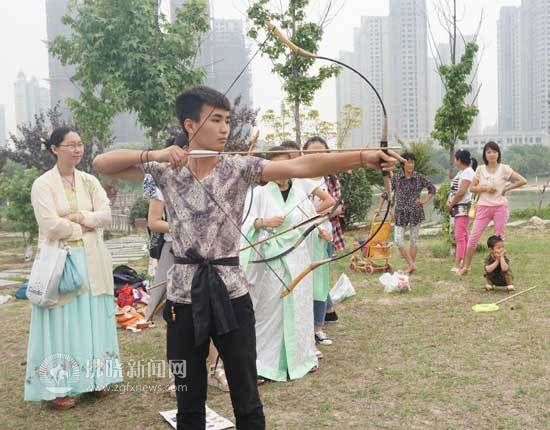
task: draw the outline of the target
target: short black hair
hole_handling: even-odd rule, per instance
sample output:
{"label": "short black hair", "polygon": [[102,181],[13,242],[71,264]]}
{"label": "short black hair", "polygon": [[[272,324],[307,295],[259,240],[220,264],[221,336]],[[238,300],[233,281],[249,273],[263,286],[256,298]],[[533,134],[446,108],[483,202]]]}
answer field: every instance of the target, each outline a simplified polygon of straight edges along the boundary
{"label": "short black hair", "polygon": [[408,152],[405,152],[400,156],[406,160],[410,160],[415,162],[416,164],[416,158],[414,154],[415,153],[410,152],[406,151]]}
{"label": "short black hair", "polygon": [[324,145],[324,147],[328,150],[329,148],[327,143],[325,139],[320,136],[313,136],[309,138],[304,145],[304,150],[307,150],[311,144],[315,143],[313,142],[318,142]]}
{"label": "short black hair", "polygon": [[487,245],[489,249],[493,249],[496,244],[503,241],[502,237],[497,235],[493,235],[489,237],[487,241]]}
{"label": "short black hair", "polygon": [[294,149],[300,151],[301,149],[298,144],[294,141],[290,140],[286,140],[282,142],[280,146],[289,149]]}
{"label": "short black hair", "polygon": [[489,141],[484,145],[482,158],[486,166],[487,164],[488,166],[488,161],[486,157],[486,151],[487,149],[491,149],[498,152],[498,156],[497,163],[501,163],[501,150],[499,146],[496,142],[492,141]]}
{"label": "short black hair", "polygon": [[184,135],[189,136],[183,124],[186,119],[190,119],[196,122],[200,121],[200,114],[201,110],[204,105],[209,105],[213,107],[229,111],[231,110],[231,104],[229,100],[225,95],[214,89],[206,86],[195,86],[181,93],[176,99],[176,111],[177,117],[183,129]]}
{"label": "short black hair", "polygon": [[280,146],[276,146],[269,149],[267,153],[267,157],[270,161],[271,160],[275,157],[283,155],[287,155],[288,159],[290,159],[290,154],[285,154],[273,153],[271,152],[280,151],[288,151],[288,147],[281,145]]}

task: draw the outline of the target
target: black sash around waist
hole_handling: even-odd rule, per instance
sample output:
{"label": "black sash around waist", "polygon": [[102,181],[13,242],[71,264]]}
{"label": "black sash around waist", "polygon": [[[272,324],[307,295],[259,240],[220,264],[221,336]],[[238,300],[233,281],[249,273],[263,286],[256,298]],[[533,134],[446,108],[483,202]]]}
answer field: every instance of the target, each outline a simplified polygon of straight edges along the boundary
{"label": "black sash around waist", "polygon": [[215,266],[239,266],[239,257],[226,257],[212,260],[204,258],[194,249],[188,249],[185,253],[185,257],[175,256],[175,264],[188,265],[199,265],[192,279],[191,294],[191,300],[195,339],[195,345],[199,345],[209,338],[211,330],[210,324],[213,319],[216,335],[223,335],[237,328],[238,324],[234,313],[232,304],[225,284],[221,278]]}

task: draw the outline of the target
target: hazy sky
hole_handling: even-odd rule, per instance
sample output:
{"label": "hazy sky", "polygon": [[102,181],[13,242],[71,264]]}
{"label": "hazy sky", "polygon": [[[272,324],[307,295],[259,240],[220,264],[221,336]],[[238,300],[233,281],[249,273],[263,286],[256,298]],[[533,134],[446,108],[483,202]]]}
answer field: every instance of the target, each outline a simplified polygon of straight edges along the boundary
{"label": "hazy sky", "polygon": [[[2,42],[0,52],[0,104],[5,104],[8,130],[15,129],[14,95],[13,87],[18,71],[23,70],[28,77],[34,75],[46,86],[48,75],[47,51],[44,41],[46,36],[45,0],[22,0],[14,1],[0,0],[0,38]],[[522,0],[459,0],[464,18],[460,25],[464,35],[473,32],[477,26],[481,11],[484,10],[484,19],[479,40],[484,54],[479,73],[479,79],[482,84],[479,102],[483,127],[496,122],[498,110],[497,99],[497,55],[496,26],[500,6],[519,6]],[[353,28],[359,26],[361,15],[388,15],[389,0],[339,0],[345,4],[327,29],[320,52],[323,56],[334,57],[338,55],[339,50],[351,50],[353,46]],[[271,65],[268,60],[257,57],[252,64],[253,80],[253,96],[255,105],[263,110],[280,106],[282,96],[280,79],[270,72]],[[211,0],[215,17],[245,18],[245,9],[250,0]],[[335,119],[335,84],[333,80],[326,83],[318,94],[315,104],[321,111],[323,117],[328,120]],[[429,19],[436,36],[440,41],[444,41],[445,35],[441,30],[436,18],[433,5],[437,0],[426,0],[428,5]],[[255,42],[250,40],[251,52],[256,50]],[[315,4],[324,4],[325,0],[311,0]]]}

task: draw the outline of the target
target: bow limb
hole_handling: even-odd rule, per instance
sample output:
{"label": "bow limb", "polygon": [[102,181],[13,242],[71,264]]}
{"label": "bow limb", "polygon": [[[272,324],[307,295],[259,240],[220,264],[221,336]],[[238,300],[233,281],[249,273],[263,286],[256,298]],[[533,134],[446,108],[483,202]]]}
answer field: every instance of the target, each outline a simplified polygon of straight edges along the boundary
{"label": "bow limb", "polygon": [[251,247],[256,246],[278,237],[292,231],[296,229],[304,226],[322,217],[327,217],[324,215],[318,214],[305,220],[293,226],[292,226],[285,230],[263,239],[259,241],[240,249],[240,252],[244,251],[251,248]]}
{"label": "bow limb", "polygon": [[[247,152],[247,156],[250,156],[258,140],[260,133],[258,129],[250,141],[249,147]],[[242,227],[250,214],[252,207],[254,195],[254,187],[250,187],[251,196],[250,197],[250,203],[248,208],[246,214],[241,223]]]}
{"label": "bow limb", "polygon": [[[385,105],[379,92],[369,79],[355,68],[336,59],[317,55],[310,52],[294,44],[288,38],[280,29],[270,22],[266,22],[266,27],[281,43],[285,45],[296,55],[308,58],[317,59],[331,62],[339,65],[351,71],[357,75],[372,89],[378,100],[382,110],[384,119],[381,134],[381,146],[386,154],[388,145],[387,138],[388,125],[387,112]],[[378,233],[387,219],[391,204],[390,197],[388,194],[386,210],[382,221],[374,233],[360,246],[337,257],[327,259],[312,263],[294,280],[283,294],[286,295],[295,288],[302,279],[311,271],[325,264],[347,257],[367,245]],[[389,172],[383,172],[385,185],[389,178]]]}
{"label": "bow limb", "polygon": [[[262,256],[261,252],[255,247],[242,231],[235,221],[234,222],[221,205],[197,177],[194,172],[190,168],[188,163],[185,167],[186,167],[190,174],[205,193],[215,204],[221,212],[225,215],[227,220],[237,229],[239,233],[258,255]],[[235,78],[224,93],[224,96],[226,96],[246,70],[256,56],[261,50],[272,36],[272,32],[269,32],[266,38]],[[189,141],[189,144],[196,137],[211,116],[212,116],[216,108],[213,108],[208,114]],[[270,265],[266,263],[268,268],[280,282],[286,291],[288,288],[285,282],[279,275]]]}
{"label": "bow limb", "polygon": [[[275,256],[265,259],[257,260],[251,262],[253,263],[259,263],[272,261],[283,257],[287,255],[298,247],[307,237],[310,234],[324,222],[328,219],[332,218],[339,207],[342,203],[344,195],[350,184],[351,175],[349,175],[346,180],[343,191],[340,197],[336,202],[332,208],[330,212],[324,215],[318,215],[321,217],[319,221],[312,225],[306,230],[302,234],[295,244],[281,253]],[[300,205],[299,204],[292,209],[293,210]]]}
{"label": "bow limb", "polygon": [[333,260],[330,258],[314,262],[313,262],[303,271],[295,278],[292,281],[285,290],[281,293],[280,297],[282,298],[288,296],[292,291],[308,274],[312,272],[319,267],[323,265],[331,262]]}

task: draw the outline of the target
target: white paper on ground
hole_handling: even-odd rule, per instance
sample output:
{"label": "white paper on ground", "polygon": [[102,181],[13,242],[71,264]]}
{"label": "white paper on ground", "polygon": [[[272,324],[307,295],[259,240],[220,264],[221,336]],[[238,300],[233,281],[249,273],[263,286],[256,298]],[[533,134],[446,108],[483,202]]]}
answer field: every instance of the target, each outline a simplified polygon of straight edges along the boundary
{"label": "white paper on ground", "polygon": [[[206,405],[206,430],[222,430],[234,428],[234,426],[232,422],[221,416],[211,409]],[[165,411],[160,413],[166,421],[168,421],[175,430],[177,427],[177,421],[176,419],[177,409],[175,410]]]}

